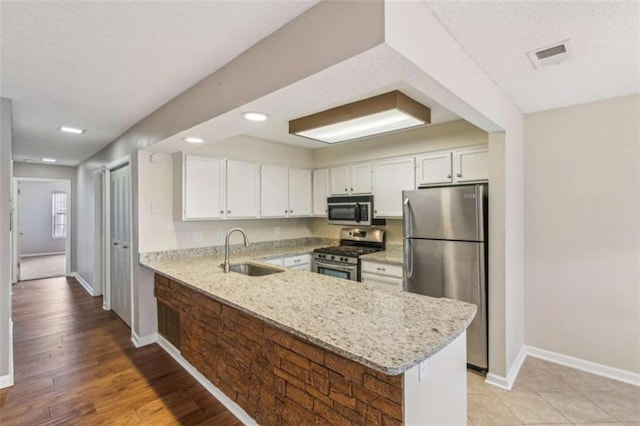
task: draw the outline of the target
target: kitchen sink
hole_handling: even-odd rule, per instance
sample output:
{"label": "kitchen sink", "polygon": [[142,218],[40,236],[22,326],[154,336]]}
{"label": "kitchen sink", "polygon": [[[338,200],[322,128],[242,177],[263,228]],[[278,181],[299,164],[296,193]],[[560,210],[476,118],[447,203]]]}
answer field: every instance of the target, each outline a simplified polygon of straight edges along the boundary
{"label": "kitchen sink", "polygon": [[249,276],[263,276],[277,273],[284,272],[283,270],[276,268],[269,267],[245,263],[235,264],[230,266],[230,271],[238,273]]}

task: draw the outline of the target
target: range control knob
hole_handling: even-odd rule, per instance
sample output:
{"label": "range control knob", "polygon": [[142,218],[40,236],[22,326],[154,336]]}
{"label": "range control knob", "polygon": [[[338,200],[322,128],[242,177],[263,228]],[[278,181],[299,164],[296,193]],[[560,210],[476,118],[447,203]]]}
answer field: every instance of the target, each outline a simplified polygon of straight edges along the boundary
{"label": "range control knob", "polygon": [[332,255],[331,258],[331,260],[334,260],[335,258],[336,257]]}

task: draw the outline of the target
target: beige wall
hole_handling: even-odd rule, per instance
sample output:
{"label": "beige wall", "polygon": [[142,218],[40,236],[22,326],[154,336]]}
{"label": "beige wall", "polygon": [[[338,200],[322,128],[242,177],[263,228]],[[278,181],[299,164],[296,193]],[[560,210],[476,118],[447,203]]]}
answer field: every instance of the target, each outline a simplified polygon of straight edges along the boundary
{"label": "beige wall", "polygon": [[457,121],[419,128],[414,130],[391,134],[365,140],[327,147],[314,151],[314,168],[320,168],[337,164],[413,154],[424,152],[455,148],[476,145],[487,145],[488,133],[462,119]]}
{"label": "beige wall", "polygon": [[[175,219],[173,213],[173,192],[174,184],[179,184],[179,177],[173,175],[172,156],[168,154],[156,154],[159,160],[155,165],[148,160],[152,152],[140,150],[138,154],[139,212],[139,251],[145,252],[217,245],[225,243],[219,236],[232,227],[242,227],[252,242],[312,236],[310,219],[260,219],[200,221],[180,221]],[[255,139],[248,137],[240,136],[201,148],[193,153],[250,161],[273,163],[306,168],[312,168],[312,150]],[[193,243],[192,237],[192,232],[203,232],[203,242]],[[157,207],[157,213],[151,214],[151,203]]]}
{"label": "beige wall", "polygon": [[640,293],[639,259],[640,186],[639,182],[640,96],[630,96],[615,99],[527,115],[525,119],[525,214],[526,344],[533,346],[640,374]]}

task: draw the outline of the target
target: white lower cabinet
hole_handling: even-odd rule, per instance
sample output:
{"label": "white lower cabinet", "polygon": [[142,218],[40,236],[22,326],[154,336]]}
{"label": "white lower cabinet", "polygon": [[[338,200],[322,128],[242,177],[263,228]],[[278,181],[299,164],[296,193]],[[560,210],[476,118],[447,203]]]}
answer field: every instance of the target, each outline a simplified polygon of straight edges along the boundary
{"label": "white lower cabinet", "polygon": [[276,258],[272,259],[262,260],[262,262],[273,265],[280,266],[284,266],[283,259],[284,258]]}
{"label": "white lower cabinet", "polygon": [[403,285],[402,266],[398,265],[392,265],[374,262],[366,261],[363,260],[361,266],[361,282],[372,285],[382,289],[397,291],[403,291]]}
{"label": "white lower cabinet", "polygon": [[288,268],[294,270],[311,271],[311,254],[303,254],[301,255],[289,256],[274,258],[266,260],[260,260],[265,263]]}

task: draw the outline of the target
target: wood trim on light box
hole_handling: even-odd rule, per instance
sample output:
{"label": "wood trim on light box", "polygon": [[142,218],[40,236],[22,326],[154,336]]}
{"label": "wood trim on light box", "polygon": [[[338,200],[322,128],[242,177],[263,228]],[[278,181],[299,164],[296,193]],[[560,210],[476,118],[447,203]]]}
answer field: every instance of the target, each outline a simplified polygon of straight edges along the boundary
{"label": "wood trim on light box", "polygon": [[312,129],[329,125],[396,108],[402,110],[427,124],[431,123],[431,109],[421,104],[398,91],[393,91],[387,93],[337,107],[314,114],[289,121],[289,133],[294,134]]}

